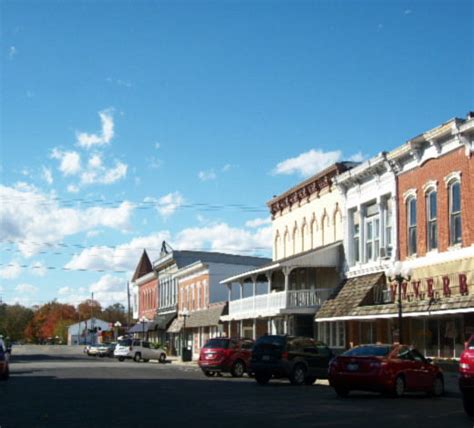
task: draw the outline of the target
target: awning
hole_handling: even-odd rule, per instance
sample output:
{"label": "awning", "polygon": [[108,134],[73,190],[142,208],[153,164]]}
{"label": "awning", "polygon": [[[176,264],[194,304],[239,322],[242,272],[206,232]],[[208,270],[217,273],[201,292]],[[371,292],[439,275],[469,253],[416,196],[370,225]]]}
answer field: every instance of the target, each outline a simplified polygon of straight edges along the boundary
{"label": "awning", "polygon": [[160,330],[166,330],[174,319],[176,318],[176,312],[172,312],[172,313],[160,315],[156,316],[154,321],[156,324],[156,328]]}
{"label": "awning", "polygon": [[129,333],[141,333],[145,332],[146,333],[155,329],[156,323],[153,321],[143,323],[139,322],[137,323],[128,330]]}
{"label": "awning", "polygon": [[292,256],[282,259],[270,264],[227,278],[220,282],[222,284],[227,284],[243,280],[257,274],[265,274],[285,267],[289,268],[312,267],[338,267],[341,263],[342,241],[338,241],[333,243]]}
{"label": "awning", "polygon": [[227,314],[227,303],[221,303],[219,304],[212,305],[209,309],[196,311],[191,312],[188,318],[186,319],[185,328],[191,328],[211,326],[216,326],[220,324],[220,317]]}
{"label": "awning", "polygon": [[180,332],[183,326],[184,321],[183,318],[178,318],[177,316],[171,323],[168,329],[167,328],[167,333],[173,333],[175,334]]}
{"label": "awning", "polygon": [[317,313],[315,318],[316,322],[327,321],[334,321],[343,317],[349,320],[355,309],[362,305],[375,285],[385,281],[385,277],[383,273],[375,273],[356,277],[348,279],[340,286],[335,291],[331,297],[325,301],[321,308]]}

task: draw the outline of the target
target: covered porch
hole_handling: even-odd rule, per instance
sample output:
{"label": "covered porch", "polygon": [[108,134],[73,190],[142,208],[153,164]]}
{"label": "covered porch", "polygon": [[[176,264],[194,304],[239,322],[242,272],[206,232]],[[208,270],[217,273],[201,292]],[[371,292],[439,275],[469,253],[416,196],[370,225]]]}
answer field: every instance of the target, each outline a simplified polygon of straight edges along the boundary
{"label": "covered porch", "polygon": [[237,322],[238,329],[236,334],[243,337],[249,337],[250,333],[247,320],[252,320],[252,337],[256,338],[262,330],[262,322],[266,325],[265,333],[298,334],[312,332],[312,320],[315,313],[329,297],[340,282],[340,269],[342,245],[340,241],[326,246],[277,261],[263,267],[228,278],[220,283],[228,287],[229,314],[220,318],[228,323],[229,336],[236,333],[232,331],[232,323]]}

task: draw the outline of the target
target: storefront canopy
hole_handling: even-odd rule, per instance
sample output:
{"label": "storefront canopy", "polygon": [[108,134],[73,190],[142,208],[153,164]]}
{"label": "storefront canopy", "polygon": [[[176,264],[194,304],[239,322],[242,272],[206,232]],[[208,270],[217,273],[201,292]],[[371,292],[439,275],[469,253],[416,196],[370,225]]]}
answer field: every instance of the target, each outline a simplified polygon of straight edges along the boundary
{"label": "storefront canopy", "polygon": [[137,323],[128,330],[129,333],[141,333],[145,332],[145,333],[156,330],[166,330],[171,322],[176,316],[176,313],[169,313],[171,314],[158,315],[154,320],[143,323],[139,322]]}
{"label": "storefront canopy", "polygon": [[374,286],[381,283],[381,281],[385,281],[385,277],[383,273],[376,273],[347,279],[341,286],[336,289],[334,293],[329,299],[325,301],[321,308],[316,315],[316,322],[327,321],[335,321],[339,319],[351,319],[353,313],[359,306],[363,304],[369,294],[372,290]]}

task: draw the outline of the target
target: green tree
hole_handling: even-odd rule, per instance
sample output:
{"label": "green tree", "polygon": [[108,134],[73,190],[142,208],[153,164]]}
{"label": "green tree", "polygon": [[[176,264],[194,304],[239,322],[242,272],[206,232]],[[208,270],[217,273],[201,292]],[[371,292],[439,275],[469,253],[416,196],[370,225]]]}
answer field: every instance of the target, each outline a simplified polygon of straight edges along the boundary
{"label": "green tree", "polygon": [[127,321],[127,316],[125,308],[122,304],[118,303],[114,303],[116,304],[110,305],[102,311],[102,319],[109,322],[114,323],[118,321],[123,325],[125,325]]}
{"label": "green tree", "polygon": [[32,319],[34,314],[33,310],[18,304],[10,305],[2,304],[0,307],[0,334],[10,338],[11,341],[25,340],[25,329]]}

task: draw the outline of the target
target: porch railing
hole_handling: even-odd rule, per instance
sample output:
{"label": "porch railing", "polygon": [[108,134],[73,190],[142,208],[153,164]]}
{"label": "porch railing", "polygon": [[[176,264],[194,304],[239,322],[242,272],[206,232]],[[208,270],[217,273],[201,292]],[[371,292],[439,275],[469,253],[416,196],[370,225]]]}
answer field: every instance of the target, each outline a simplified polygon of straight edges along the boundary
{"label": "porch railing", "polygon": [[305,290],[294,290],[274,292],[267,294],[253,296],[232,301],[229,304],[229,315],[241,318],[276,315],[280,310],[285,309],[317,308],[323,304],[329,297],[333,289],[310,289]]}

